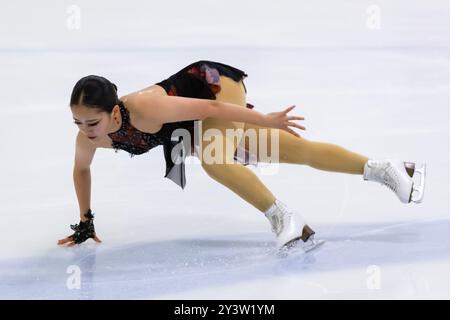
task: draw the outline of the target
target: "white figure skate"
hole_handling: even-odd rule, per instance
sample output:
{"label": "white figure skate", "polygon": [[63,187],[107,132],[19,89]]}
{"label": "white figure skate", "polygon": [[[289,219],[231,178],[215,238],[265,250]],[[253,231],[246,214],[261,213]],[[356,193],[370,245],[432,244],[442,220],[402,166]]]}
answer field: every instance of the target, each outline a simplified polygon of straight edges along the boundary
{"label": "white figure skate", "polygon": [[294,247],[300,246],[304,252],[308,252],[324,242],[325,241],[315,241],[314,236],[315,232],[306,224],[299,214],[288,209],[285,204],[278,200],[274,201],[276,202],[264,213],[272,225],[272,231],[277,235],[276,244],[278,249],[288,249]]}
{"label": "white figure skate", "polygon": [[[364,167],[363,179],[365,180],[376,181],[386,186],[393,191],[394,191],[401,202],[406,203],[412,202],[417,203],[422,202],[424,195],[425,181],[426,165],[422,164],[421,168],[416,168],[415,163],[387,159],[385,160],[377,160],[369,159]],[[416,184],[412,178],[416,172],[420,174],[420,183]]]}

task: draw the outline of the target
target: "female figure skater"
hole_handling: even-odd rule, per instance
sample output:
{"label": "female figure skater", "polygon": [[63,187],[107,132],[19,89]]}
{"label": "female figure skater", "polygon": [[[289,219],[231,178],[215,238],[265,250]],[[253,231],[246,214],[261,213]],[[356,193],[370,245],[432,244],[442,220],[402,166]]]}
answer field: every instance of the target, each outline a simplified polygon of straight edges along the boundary
{"label": "female figure skater", "polygon": [[[310,141],[301,137],[293,128],[305,130],[305,127],[293,121],[305,118],[287,114],[296,106],[290,106],[282,111],[263,114],[254,110],[252,105],[246,102],[246,88],[242,80],[248,75],[243,71],[228,65],[212,61],[203,60],[193,63],[166,79],[139,91],[118,98],[116,86],[103,77],[91,75],[80,79],[73,88],[70,105],[75,123],[79,128],[77,137],[73,177],[80,210],[80,223],[72,226],[73,234],[58,241],[59,245],[76,245],[92,237],[97,243],[102,241],[96,236],[90,204],[91,177],[89,168],[97,148],[121,149],[129,152],[131,156],[144,153],[156,146],[163,145],[166,164],[165,176],[184,188],[186,183],[183,160],[185,155],[199,156],[203,168],[210,177],[224,185],[265,214],[276,236],[277,248],[286,248],[298,243],[305,250],[315,247],[314,232],[298,213],[293,211],[274,196],[247,165],[251,156],[258,162],[273,162],[272,158],[252,149],[246,139],[238,140],[227,136],[227,129],[242,129],[244,133],[254,130],[258,149],[264,144],[271,146],[273,136],[278,140],[278,162],[305,165],[322,170],[363,175],[363,180],[376,181],[390,188],[403,203],[422,202],[424,187],[425,165],[417,169],[414,163],[388,159],[374,159],[352,152],[334,144]],[[197,150],[206,150],[221,134],[222,138],[217,140],[224,147],[215,149],[214,162]],[[417,186],[412,178],[415,172],[421,173],[421,182]],[[214,139],[205,136],[209,129],[215,130]],[[203,131],[196,136],[195,131],[200,123]],[[175,131],[188,133],[188,139],[183,135],[175,135]]]}

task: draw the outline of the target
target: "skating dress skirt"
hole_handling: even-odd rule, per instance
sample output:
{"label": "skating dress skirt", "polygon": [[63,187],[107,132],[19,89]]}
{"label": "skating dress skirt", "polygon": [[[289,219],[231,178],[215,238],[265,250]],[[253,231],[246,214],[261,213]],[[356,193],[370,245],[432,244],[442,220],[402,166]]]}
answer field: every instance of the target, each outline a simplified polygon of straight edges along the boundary
{"label": "skating dress skirt", "polygon": [[[187,147],[180,130],[173,132],[178,129],[186,129],[190,136],[190,152],[193,153],[199,142],[194,137],[194,129],[200,120],[193,120],[165,123],[159,131],[155,133],[148,133],[140,131],[129,123],[129,112],[121,101],[119,105],[122,118],[122,124],[120,129],[113,133],[108,134],[112,140],[112,146],[116,152],[120,149],[128,152],[131,156],[142,154],[157,146],[162,145],[166,164],[166,171],[164,177],[170,179],[183,189],[186,185],[185,166],[185,159]],[[248,76],[244,71],[222,63],[205,60],[201,60],[191,64],[166,79],[155,84],[164,88],[168,95],[215,100],[217,94],[221,89],[219,76],[221,75],[229,77],[236,81],[242,80]],[[246,151],[244,159],[237,158],[237,149],[234,155],[234,159],[245,165],[249,164],[249,156]],[[247,108],[253,108],[253,104],[247,103]],[[247,91],[244,84],[245,93]]]}

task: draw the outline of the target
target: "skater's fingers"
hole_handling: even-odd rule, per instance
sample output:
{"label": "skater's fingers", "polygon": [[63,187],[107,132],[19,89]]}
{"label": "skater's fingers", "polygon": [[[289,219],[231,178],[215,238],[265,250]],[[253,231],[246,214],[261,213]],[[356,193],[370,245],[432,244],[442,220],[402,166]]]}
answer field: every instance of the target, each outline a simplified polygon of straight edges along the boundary
{"label": "skater's fingers", "polygon": [[62,247],[68,247],[72,246],[74,246],[72,245],[76,243],[74,241],[70,241],[68,242],[64,242],[66,243],[58,244]]}
{"label": "skater's fingers", "polygon": [[102,243],[102,241],[96,236],[93,238],[95,242],[100,243]]}
{"label": "skater's fingers", "polygon": [[289,128],[286,128],[285,130],[290,133],[297,137],[300,137],[300,135],[293,130]]}
{"label": "skater's fingers", "polygon": [[58,240],[57,244],[60,245],[62,245],[68,242],[73,241],[73,240],[71,236],[69,236],[63,239]]}
{"label": "skater's fingers", "polygon": [[286,120],[305,120],[305,119],[304,117],[294,116],[290,116],[286,118],[288,119]]}
{"label": "skater's fingers", "polygon": [[296,123],[292,122],[288,122],[288,125],[291,126],[295,127],[302,130],[306,130],[307,129],[303,126],[299,125]]}
{"label": "skater's fingers", "polygon": [[284,110],[284,114],[285,112],[286,114],[294,108],[295,108],[295,105],[293,105],[289,107]]}

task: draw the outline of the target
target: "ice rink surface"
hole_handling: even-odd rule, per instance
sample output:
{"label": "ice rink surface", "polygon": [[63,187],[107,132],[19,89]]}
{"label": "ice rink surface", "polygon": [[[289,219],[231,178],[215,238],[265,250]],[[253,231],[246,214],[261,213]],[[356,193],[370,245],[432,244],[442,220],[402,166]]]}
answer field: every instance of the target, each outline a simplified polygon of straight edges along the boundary
{"label": "ice rink surface", "polygon": [[[5,4],[0,13],[1,158],[0,185],[0,299],[271,299],[450,299],[450,188],[449,115],[450,88],[449,3],[445,1],[344,1],[286,2],[258,1],[215,3],[208,1],[172,1],[170,5],[144,1],[55,2],[47,0],[38,5],[19,1]],[[374,158],[391,158],[427,164],[427,185],[423,204],[402,204],[390,190],[375,183],[363,181],[361,176],[322,171],[299,165],[276,164],[251,167],[279,199],[298,211],[327,243],[318,250],[305,255],[277,256],[269,223],[260,212],[208,176],[192,157],[187,160],[187,186],[183,191],[164,176],[165,165],[161,146],[133,159],[125,152],[98,148],[92,167],[92,206],[97,233],[104,243],[96,246],[91,240],[76,248],[59,248],[55,241],[70,234],[69,224],[78,223],[78,206],[72,179],[75,136],[77,132],[68,103],[74,83],[86,74],[101,74],[117,84],[121,96],[159,81],[197,60],[221,61],[246,71],[247,100],[260,112],[275,112],[295,103],[294,115],[305,116],[303,137],[315,141],[330,142]],[[79,10],[80,28],[73,28],[73,14]]]}

